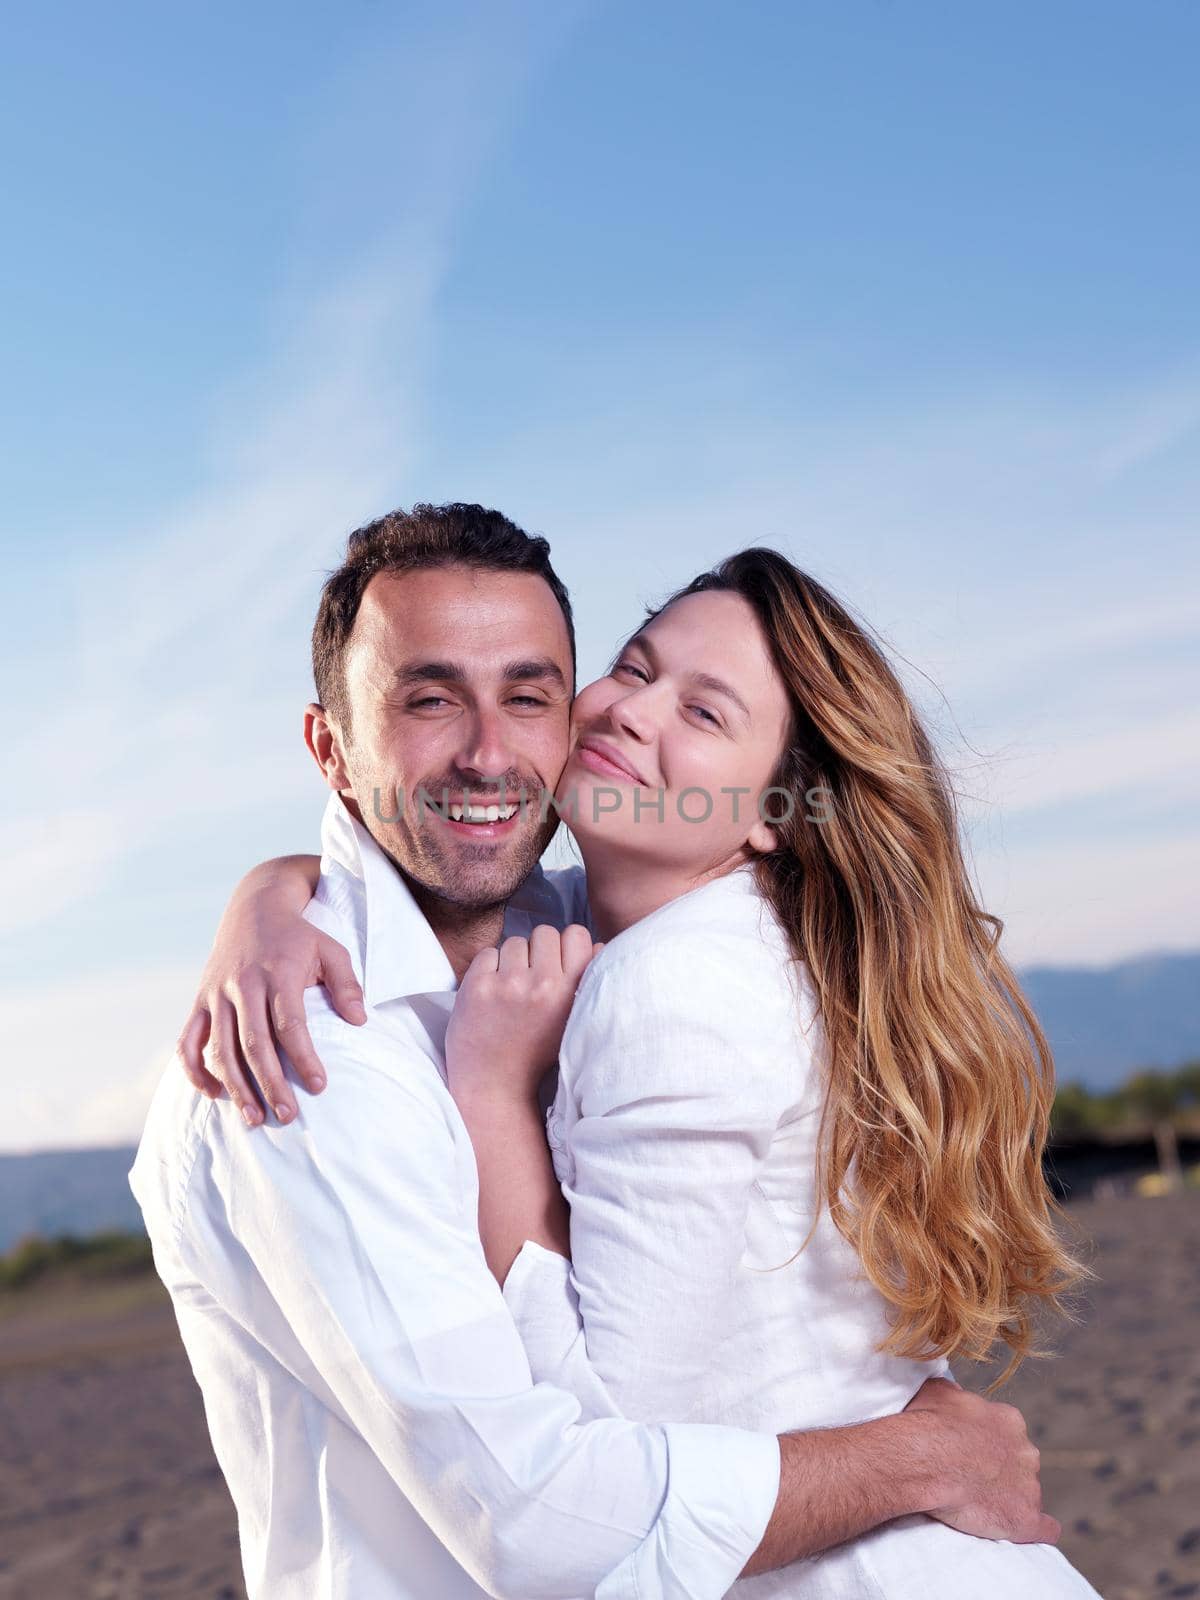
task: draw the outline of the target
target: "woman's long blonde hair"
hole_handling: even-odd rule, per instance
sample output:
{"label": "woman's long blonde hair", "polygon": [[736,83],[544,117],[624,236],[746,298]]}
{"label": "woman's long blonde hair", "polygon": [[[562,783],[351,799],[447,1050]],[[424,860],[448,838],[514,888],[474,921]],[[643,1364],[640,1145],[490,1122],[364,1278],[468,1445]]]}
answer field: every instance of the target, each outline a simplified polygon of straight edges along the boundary
{"label": "woman's long blonde hair", "polygon": [[665,601],[708,590],[735,591],[754,608],[792,703],[793,733],[772,783],[792,797],[791,816],[776,823],[781,847],[758,860],[758,879],[814,984],[825,1038],[828,1090],[821,1139],[821,1189],[835,1223],[894,1312],[884,1350],[902,1356],[960,1355],[982,1360],[1002,1341],[1013,1353],[1007,1374],[1034,1349],[1033,1310],[1039,1302],[1053,1305],[1083,1271],[1060,1242],[1041,1163],[1053,1094],[1053,1064],[1047,1041],[999,947],[1003,923],[978,905],[964,861],[951,783],[894,670],[868,632],[823,586],[772,549],[751,548],[733,556]]}

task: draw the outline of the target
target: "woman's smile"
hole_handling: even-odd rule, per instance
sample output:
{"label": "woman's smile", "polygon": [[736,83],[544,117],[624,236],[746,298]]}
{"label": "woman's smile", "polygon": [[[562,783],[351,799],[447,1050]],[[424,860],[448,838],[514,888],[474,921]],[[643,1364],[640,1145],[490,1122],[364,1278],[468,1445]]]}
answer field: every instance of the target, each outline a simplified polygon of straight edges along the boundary
{"label": "woman's smile", "polygon": [[574,755],[584,767],[598,775],[615,778],[619,781],[646,786],[646,781],[619,751],[612,746],[590,735],[580,740]]}

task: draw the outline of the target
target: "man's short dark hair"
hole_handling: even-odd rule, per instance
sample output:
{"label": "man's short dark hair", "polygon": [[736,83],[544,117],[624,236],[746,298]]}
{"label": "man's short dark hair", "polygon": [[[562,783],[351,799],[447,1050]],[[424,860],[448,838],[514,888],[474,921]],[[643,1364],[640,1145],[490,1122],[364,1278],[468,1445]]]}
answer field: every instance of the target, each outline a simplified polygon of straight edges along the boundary
{"label": "man's short dark hair", "polygon": [[490,571],[532,573],[545,579],[560,607],[567,627],[574,678],[575,636],[569,593],[551,566],[549,542],[543,537],[529,535],[497,511],[474,504],[452,503],[443,505],[415,504],[410,511],[397,509],[357,529],[349,536],[345,559],[324,583],[312,637],[313,672],[318,700],[348,734],[350,719],[345,677],[345,653],[364,592],[375,575],[457,565]]}

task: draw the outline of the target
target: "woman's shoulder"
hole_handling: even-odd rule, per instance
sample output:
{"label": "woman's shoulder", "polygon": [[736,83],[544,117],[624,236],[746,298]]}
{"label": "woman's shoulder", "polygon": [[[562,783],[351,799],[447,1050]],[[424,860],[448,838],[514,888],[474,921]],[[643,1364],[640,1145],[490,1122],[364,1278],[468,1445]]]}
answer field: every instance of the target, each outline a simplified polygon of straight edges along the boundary
{"label": "woman's shoulder", "polygon": [[802,967],[791,959],[787,941],[748,872],[712,881],[666,905],[608,943],[583,977],[565,1033],[560,1060],[562,1093],[586,1115],[609,1115],[612,1107],[657,1097],[708,1107],[705,1115],[775,1125],[810,1095],[811,1012]]}
{"label": "woman's shoulder", "polygon": [[710,881],[664,905],[610,941],[591,964],[580,987],[577,1006],[603,1001],[639,1007],[639,1014],[711,1021],[716,1013],[727,1012],[745,1018],[745,1008],[750,1004],[766,1006],[768,1015],[798,1007],[801,1013],[809,1009],[808,987],[802,963],[794,961],[786,934],[759,888],[752,867],[745,866]]}
{"label": "woman's shoulder", "polygon": [[786,944],[774,912],[760,890],[752,866],[745,865],[710,880],[666,903],[609,941],[595,964],[601,968],[622,966],[633,960],[697,952],[716,940],[761,947],[768,952]]}

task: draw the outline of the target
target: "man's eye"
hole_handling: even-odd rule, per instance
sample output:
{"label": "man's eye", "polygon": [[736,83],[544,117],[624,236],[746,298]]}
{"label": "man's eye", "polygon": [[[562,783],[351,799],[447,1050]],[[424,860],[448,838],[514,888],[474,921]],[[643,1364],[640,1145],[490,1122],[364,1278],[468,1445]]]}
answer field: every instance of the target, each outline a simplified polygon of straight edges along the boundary
{"label": "man's eye", "polygon": [[515,696],[510,697],[510,703],[525,706],[542,707],[547,703],[538,696],[528,695]]}
{"label": "man's eye", "polygon": [[450,703],[445,697],[431,695],[419,699],[409,703],[409,709],[420,709],[435,706],[446,705]]}

